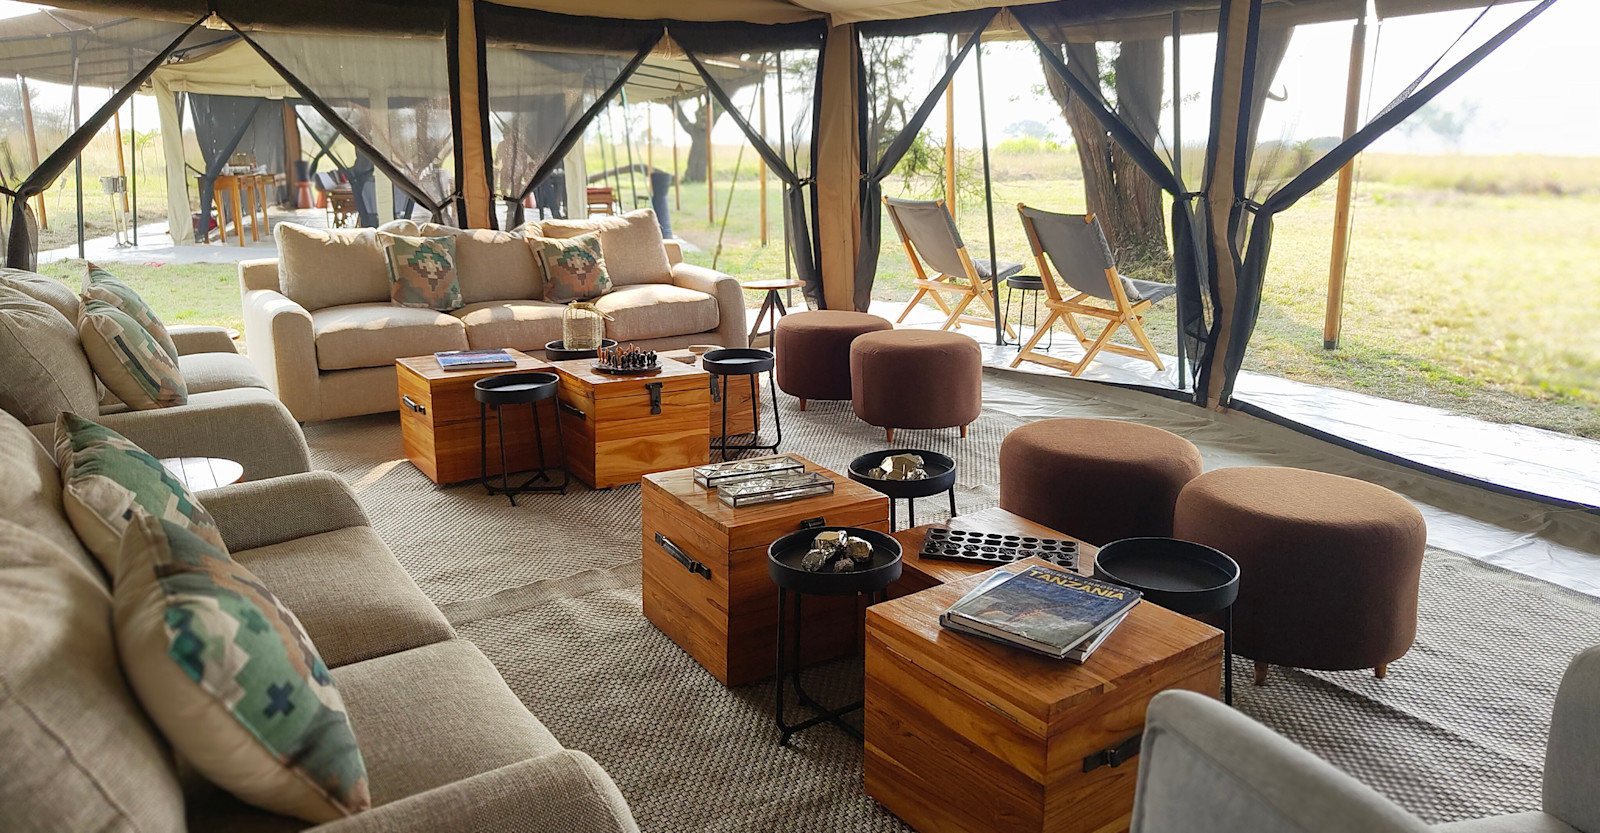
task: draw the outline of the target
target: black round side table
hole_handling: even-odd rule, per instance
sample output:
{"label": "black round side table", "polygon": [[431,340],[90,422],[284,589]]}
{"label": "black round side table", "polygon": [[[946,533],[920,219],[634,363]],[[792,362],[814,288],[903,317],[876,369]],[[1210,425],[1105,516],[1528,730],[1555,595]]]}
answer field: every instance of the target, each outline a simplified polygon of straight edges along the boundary
{"label": "black round side table", "polygon": [[[954,486],[955,480],[955,461],[948,456],[935,452],[910,449],[891,449],[857,456],[849,465],[847,473],[850,478],[886,495],[890,500],[890,533],[896,531],[896,501],[903,498],[907,501],[908,527],[915,527],[914,499],[948,492],[951,517],[957,514]],[[891,480],[868,477],[867,472],[875,468],[885,457],[910,453],[922,457],[927,477],[921,480]]]}
{"label": "black round side table", "polygon": [[[1030,328],[1036,329],[1038,324],[1040,297],[1046,292],[1042,277],[1027,275],[1014,275],[1005,279],[1007,289],[1005,315],[1008,321],[1012,295],[1021,292],[1022,297],[1019,303],[1019,316],[1026,314],[1029,294],[1033,294],[1033,314],[1030,320]],[[1047,336],[1046,351],[1053,345],[1053,328]]]}
{"label": "black round side table", "polygon": [[[711,441],[710,449],[721,453],[722,460],[728,460],[730,451],[739,457],[744,451],[757,450],[776,452],[782,440],[782,430],[777,401],[774,369],[776,356],[770,351],[751,348],[727,348],[705,352],[701,357],[700,367],[712,374],[713,391],[721,403],[721,434]],[[755,431],[751,432],[749,442],[730,444],[727,427],[727,410],[733,376],[746,376],[749,380]],[[772,415],[777,437],[770,443],[763,443],[760,434],[760,401],[758,393],[758,375],[768,372]]]}
{"label": "black round side table", "polygon": [[[872,530],[848,527],[813,527],[786,535],[769,546],[769,576],[779,589],[775,720],[781,734],[779,745],[786,746],[794,734],[827,721],[859,738],[862,732],[841,719],[844,714],[863,708],[864,700],[834,708],[823,707],[804,691],[800,680],[801,660],[802,599],[804,595],[831,596],[866,594],[868,604],[887,600],[887,588],[900,577],[903,565],[901,545],[887,534]],[[865,540],[871,545],[872,552],[865,569],[844,573],[806,571],[799,566],[817,535],[826,531],[840,531]],[[785,723],[784,706],[786,690],[791,684],[799,702],[814,713],[810,718],[794,724]],[[793,596],[793,638],[791,647],[786,624],[791,592]]]}
{"label": "black round side table", "polygon": [[[556,397],[559,385],[558,375],[548,372],[510,373],[481,379],[474,383],[474,397],[480,404],[480,480],[490,495],[501,494],[507,495],[512,506],[516,506],[515,495],[527,493],[555,491],[563,494],[570,483],[570,475],[567,471],[563,439],[561,432],[559,406],[555,410],[555,428],[561,457],[562,479],[559,485],[550,480],[544,449],[538,403]],[[532,412],[539,466],[536,472],[520,485],[510,485],[505,440],[505,421],[502,407],[528,403]],[[487,471],[487,410],[492,407],[496,410],[501,470],[501,486],[491,484]],[[547,485],[533,486],[543,480]]]}
{"label": "black round side table", "polygon": [[1232,607],[1239,593],[1240,567],[1234,560],[1216,549],[1196,543],[1165,537],[1140,537],[1114,541],[1100,548],[1096,556],[1094,577],[1140,590],[1145,600],[1183,615],[1196,616],[1219,612],[1223,614],[1225,703],[1232,704]]}

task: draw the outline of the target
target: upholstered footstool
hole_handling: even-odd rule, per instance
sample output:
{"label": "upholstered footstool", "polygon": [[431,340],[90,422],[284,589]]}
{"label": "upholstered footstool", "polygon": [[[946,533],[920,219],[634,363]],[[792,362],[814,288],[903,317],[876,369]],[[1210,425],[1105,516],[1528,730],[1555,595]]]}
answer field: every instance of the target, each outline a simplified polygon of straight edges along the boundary
{"label": "upholstered footstool", "polygon": [[816,310],[787,315],[780,319],[774,329],[773,342],[776,359],[776,382],[781,390],[799,399],[800,410],[805,410],[807,400],[846,400],[852,397],[850,370],[850,345],[856,337],[866,333],[892,329],[893,325],[886,319],[869,314],[850,311]]}
{"label": "upholstered footstool", "polygon": [[1256,684],[1264,684],[1269,665],[1326,670],[1374,669],[1378,677],[1413,644],[1416,631],[1420,572],[1427,531],[1421,513],[1402,497],[1382,487],[1347,477],[1283,467],[1239,467],[1214,470],[1191,481],[1178,497],[1173,536],[1211,546],[1231,556],[1240,566],[1240,592],[1233,610],[1233,652],[1256,661]]}
{"label": "upholstered footstool", "polygon": [[957,427],[965,438],[968,424],[975,420],[982,410],[982,353],[976,341],[959,333],[903,329],[868,333],[855,338],[850,349],[850,373],[853,409],[858,417],[869,424],[886,429],[886,441],[893,442],[895,429],[929,429]]}
{"label": "upholstered footstool", "polygon": [[1002,442],[999,458],[1000,478],[1000,507],[1097,546],[1125,537],[1172,536],[1174,507],[1180,490],[1201,472],[1201,454],[1191,442],[1162,429],[1124,421],[1062,418],[1036,421],[1013,430]]}

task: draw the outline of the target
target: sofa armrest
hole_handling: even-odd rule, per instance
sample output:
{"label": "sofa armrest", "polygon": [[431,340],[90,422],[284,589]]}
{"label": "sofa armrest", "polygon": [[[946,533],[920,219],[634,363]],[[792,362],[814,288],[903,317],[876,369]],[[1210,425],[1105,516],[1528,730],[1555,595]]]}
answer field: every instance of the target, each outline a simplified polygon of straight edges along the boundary
{"label": "sofa armrest", "polygon": [[312,828],[313,833],[472,833],[491,830],[503,833],[638,833],[624,799],[611,779],[587,754],[573,750],[564,751],[516,763],[407,797],[340,820]]}
{"label": "sofa armrest", "polygon": [[304,422],[319,419],[320,411],[319,378],[311,314],[303,307],[274,289],[247,290],[243,296],[244,327],[249,357],[268,385],[297,421]]}
{"label": "sofa armrest", "polygon": [[730,276],[711,269],[686,263],[678,263],[672,267],[673,285],[702,292],[712,296],[716,299],[719,311],[719,324],[714,337],[716,343],[723,347],[734,348],[748,347],[748,322],[743,291],[738,281]]}
{"label": "sofa armrest", "polygon": [[370,525],[370,521],[350,487],[337,475],[322,470],[226,486],[205,492],[200,501],[215,519],[224,543],[235,552],[267,546],[347,528]]}
{"label": "sofa armrest", "polygon": [[1579,654],[1572,662],[1564,675],[1556,698],[1548,744],[1544,776],[1543,805],[1544,811],[1577,829],[1587,831],[1600,830],[1600,799],[1594,787],[1600,782],[1600,647],[1593,647]]}
{"label": "sofa armrest", "polygon": [[263,259],[248,259],[239,262],[239,274],[242,293],[257,290],[281,291],[281,282],[278,267],[278,258],[265,258]]}
{"label": "sofa armrest", "polygon": [[196,325],[174,325],[167,328],[180,356],[204,353],[238,353],[237,347],[226,328],[214,326]]}
{"label": "sofa armrest", "polygon": [[663,246],[670,266],[674,266],[683,263],[682,246],[678,240],[672,239],[663,239]]}
{"label": "sofa armrest", "polygon": [[303,434],[290,413],[269,392],[256,388],[242,388],[192,395],[186,406],[140,411],[124,411],[91,417],[95,421],[118,432],[155,457],[209,456],[234,460],[244,466],[243,480],[258,480],[309,471],[310,467],[309,451]]}

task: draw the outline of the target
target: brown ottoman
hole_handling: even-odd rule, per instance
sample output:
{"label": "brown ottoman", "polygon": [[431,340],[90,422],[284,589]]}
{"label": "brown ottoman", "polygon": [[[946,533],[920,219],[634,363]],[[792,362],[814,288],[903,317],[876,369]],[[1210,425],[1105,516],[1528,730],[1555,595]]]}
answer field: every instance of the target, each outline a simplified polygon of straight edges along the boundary
{"label": "brown ottoman", "polygon": [[918,429],[960,427],[963,438],[967,433],[967,425],[978,417],[982,408],[982,354],[977,342],[968,336],[950,332],[900,329],[862,334],[852,342],[850,350],[850,373],[853,410],[860,419],[872,425],[885,428],[887,441],[893,442],[895,428]]}
{"label": "brown ottoman", "polygon": [[1402,497],[1382,487],[1347,477],[1283,467],[1240,467],[1215,470],[1191,481],[1178,498],[1173,536],[1215,547],[1240,564],[1240,592],[1233,611],[1234,653],[1256,660],[1256,684],[1263,684],[1269,664],[1325,670],[1373,669],[1382,678],[1388,663],[1404,655],[1415,638],[1421,562],[1427,537],[1423,515]]}
{"label": "brown ottoman", "polygon": [[800,400],[800,408],[804,411],[807,399],[846,400],[852,396],[850,372],[850,344],[861,334],[894,328],[890,322],[878,316],[850,311],[816,310],[786,315],[780,319],[774,330],[773,342],[776,359],[776,381],[780,389]]}
{"label": "brown ottoman", "polygon": [[1183,486],[1201,473],[1201,455],[1191,442],[1161,429],[1124,421],[1065,418],[1040,420],[1015,429],[1003,441],[1000,452],[1000,507],[1097,546],[1128,537],[1171,536],[1173,527],[1173,508]]}

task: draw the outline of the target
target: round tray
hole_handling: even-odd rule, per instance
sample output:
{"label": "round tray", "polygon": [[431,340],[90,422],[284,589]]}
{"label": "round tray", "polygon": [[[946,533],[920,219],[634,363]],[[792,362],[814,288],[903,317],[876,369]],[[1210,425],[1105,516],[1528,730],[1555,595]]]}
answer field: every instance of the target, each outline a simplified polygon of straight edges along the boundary
{"label": "round tray", "polygon": [[1179,613],[1190,615],[1219,611],[1231,605],[1238,595],[1240,569],[1236,562],[1218,550],[1199,544],[1165,537],[1143,537],[1118,540],[1105,545],[1097,552],[1094,577],[1137,589],[1151,602]]}
{"label": "round tray", "polygon": [[720,375],[754,375],[772,370],[775,365],[775,355],[769,351],[751,348],[726,348],[707,352],[701,356],[701,367],[708,372]]}
{"label": "round tray", "polygon": [[[852,527],[829,526],[807,529],[785,535],[769,546],[769,575],[775,584],[787,590],[813,595],[845,595],[882,590],[899,578],[902,570],[902,551],[899,543],[885,533]],[[872,545],[872,554],[866,569],[848,573],[807,572],[798,567],[818,533],[836,529],[866,540]]]}
{"label": "round tray", "polygon": [[658,361],[657,366],[639,369],[625,369],[615,368],[605,365],[598,361],[591,363],[591,367],[597,372],[608,375],[625,376],[635,376],[652,375],[661,372],[662,368]]}
{"label": "round tray", "polygon": [[556,396],[559,380],[555,373],[548,372],[525,372],[508,374],[480,379],[474,383],[474,397],[478,402],[495,405],[526,404],[536,402]]}
{"label": "round tray", "polygon": [[[955,463],[951,457],[935,452],[912,449],[892,449],[873,452],[859,456],[850,463],[847,472],[850,479],[861,483],[891,498],[915,498],[931,496],[949,490],[955,482]],[[925,480],[903,481],[887,480],[867,477],[866,472],[877,465],[885,457],[898,454],[914,454],[922,457],[928,476]]]}
{"label": "round tray", "polygon": [[[558,361],[582,359],[595,359],[598,354],[598,349],[578,350],[569,350],[564,347],[561,340],[549,341],[544,347],[546,361]],[[612,339],[602,339],[601,347],[615,347],[618,343]]]}

